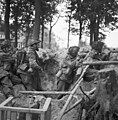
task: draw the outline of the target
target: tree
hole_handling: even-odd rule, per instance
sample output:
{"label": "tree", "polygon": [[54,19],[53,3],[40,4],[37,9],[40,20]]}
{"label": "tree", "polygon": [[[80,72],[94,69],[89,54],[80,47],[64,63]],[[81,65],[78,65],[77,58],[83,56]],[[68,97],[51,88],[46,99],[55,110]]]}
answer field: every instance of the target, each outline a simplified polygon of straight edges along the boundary
{"label": "tree", "polygon": [[[104,35],[103,33],[101,34],[100,29],[102,30],[106,28],[104,27],[110,27],[108,28],[113,29],[117,28],[116,24],[118,5],[116,1],[114,0],[83,0],[81,3],[81,0],[75,1],[77,0],[69,0],[67,1],[71,1],[71,5],[70,9],[76,12],[73,15],[73,19],[78,20],[80,24],[80,40],[81,38],[82,28],[90,29],[88,30],[90,30],[89,34],[90,32],[90,44],[91,44],[95,41],[101,40],[100,39],[102,34],[103,35]],[[86,23],[85,26],[83,23]],[[83,24],[83,28],[82,25],[82,23]],[[77,31],[76,29],[75,31]]]}
{"label": "tree", "polygon": [[[48,16],[49,14],[48,19],[50,28],[49,29],[49,49],[51,49],[51,35],[52,29],[56,23],[57,23],[60,16],[60,13],[59,15],[58,13],[58,10],[56,8],[59,2],[58,0],[57,1],[53,0],[49,3],[49,9],[48,13],[49,11]],[[58,16],[57,17],[56,21],[54,23],[54,15],[55,15],[58,14]]]}
{"label": "tree", "polygon": [[5,39],[10,40],[10,31],[9,33],[10,29],[9,31],[9,25],[10,11],[10,0],[6,0],[5,3]]}
{"label": "tree", "polygon": [[40,24],[40,20],[41,12],[40,6],[41,8],[41,0],[35,0],[35,18],[34,23],[33,36],[34,41],[35,40],[39,40]]}
{"label": "tree", "polygon": [[33,15],[34,16],[33,12],[34,10],[34,2],[31,0],[22,0],[14,1],[12,0],[11,5],[11,14],[10,19],[12,20],[10,26],[11,33],[13,37],[14,39],[15,37],[15,47],[17,44],[17,39],[22,35],[25,33],[26,35],[26,43],[25,45],[27,46],[28,41],[30,34],[32,31],[33,23],[34,19]]}

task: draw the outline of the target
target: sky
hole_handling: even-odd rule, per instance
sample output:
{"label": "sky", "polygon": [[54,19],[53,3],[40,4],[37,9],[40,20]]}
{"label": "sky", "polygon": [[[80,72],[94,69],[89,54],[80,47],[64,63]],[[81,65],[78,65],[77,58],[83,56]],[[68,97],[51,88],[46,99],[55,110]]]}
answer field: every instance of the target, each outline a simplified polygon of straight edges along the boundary
{"label": "sky", "polygon": [[[57,44],[58,43],[60,47],[64,47],[67,48],[68,36],[68,23],[66,23],[64,18],[59,18],[58,22],[56,24],[53,28],[53,31],[56,35],[57,36],[63,39],[64,40],[59,41],[61,40],[57,40]],[[107,36],[105,40],[106,45],[109,47],[118,48],[118,30],[116,30],[109,32],[105,33]],[[79,37],[77,34],[76,36],[71,34],[70,37],[70,41],[69,45],[71,46],[76,45],[78,45]],[[60,4],[62,5],[58,6],[58,10],[60,11],[60,14],[64,16],[66,10],[65,8],[65,4]],[[84,41],[85,39],[88,44],[89,42],[89,40],[87,39],[90,39],[84,36],[83,39],[84,37]]]}
{"label": "sky", "polygon": [[118,48],[118,30],[115,30],[111,32],[107,35],[105,42],[106,43],[108,47]]}
{"label": "sky", "polygon": [[[63,18],[60,18],[56,25],[53,27],[53,31],[56,35],[57,36],[63,39],[64,40],[58,41],[57,42],[60,46],[61,47],[67,47],[68,37],[68,23],[65,22]],[[78,45],[78,39],[79,39],[77,35],[75,36],[71,34],[70,37],[70,44],[69,42],[70,46],[77,45]]]}
{"label": "sky", "polygon": [[[58,43],[60,47],[62,47],[66,48],[67,46],[67,42],[68,38],[67,40],[68,34],[68,22],[67,24],[63,18],[60,18],[56,25],[53,27],[53,31],[56,35],[57,36],[63,39],[64,40],[58,41],[56,42]],[[108,33],[109,32],[106,33],[107,35],[105,40],[105,44],[109,47],[118,48],[118,30],[113,30],[115,31],[112,31]],[[78,41],[79,37],[77,34],[76,36],[71,34],[70,37],[70,46],[77,45],[78,45]],[[86,40],[88,39],[84,37],[85,41]],[[89,43],[89,40],[88,41]]]}

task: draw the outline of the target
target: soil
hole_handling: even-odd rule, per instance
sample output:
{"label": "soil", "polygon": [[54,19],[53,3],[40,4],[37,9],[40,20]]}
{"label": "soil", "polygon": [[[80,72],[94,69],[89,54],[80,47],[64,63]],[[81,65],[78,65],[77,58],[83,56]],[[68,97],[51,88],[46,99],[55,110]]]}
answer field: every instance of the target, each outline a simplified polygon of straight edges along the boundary
{"label": "soil", "polygon": [[[57,72],[59,69],[59,65],[62,60],[66,55],[67,53],[67,49],[63,49],[56,52],[49,52],[48,50],[46,51],[42,50],[44,51],[41,53],[45,53],[45,56],[42,55],[44,54],[39,54],[44,60],[45,63],[44,70],[41,74],[41,77],[42,87],[44,91],[52,91],[56,90],[57,86],[56,85],[57,83],[56,76],[55,76]],[[51,106],[52,104],[51,113],[52,116],[51,120],[57,120],[58,117],[61,110],[66,102],[68,98],[68,94],[61,99],[59,100],[55,99],[56,96],[49,96],[53,98],[52,99]],[[80,104],[63,116],[62,120],[78,120],[80,108]],[[89,91],[93,89],[96,85],[97,84],[92,81],[90,82],[85,82],[85,81],[81,83],[82,89],[85,91]],[[76,93],[77,95],[78,96],[74,96],[69,105],[67,109],[68,110],[74,103],[82,97],[83,96],[79,95],[81,92],[79,88]],[[27,107],[27,105],[25,102],[27,101],[27,99],[25,99],[26,101],[24,101],[24,96],[23,98],[17,99],[16,100],[17,105],[20,106]],[[88,48],[81,48],[81,52],[85,52],[90,50],[89,46]],[[118,59],[117,55],[114,53],[116,55],[111,56],[111,60],[113,60],[113,58]],[[110,65],[105,67],[116,67],[118,66]],[[45,97],[43,96],[38,96],[38,99],[40,99],[40,97],[44,97],[45,100]],[[116,70],[117,74],[118,72],[118,67]],[[24,102],[22,102],[23,100]],[[25,106],[24,104],[25,103]]]}

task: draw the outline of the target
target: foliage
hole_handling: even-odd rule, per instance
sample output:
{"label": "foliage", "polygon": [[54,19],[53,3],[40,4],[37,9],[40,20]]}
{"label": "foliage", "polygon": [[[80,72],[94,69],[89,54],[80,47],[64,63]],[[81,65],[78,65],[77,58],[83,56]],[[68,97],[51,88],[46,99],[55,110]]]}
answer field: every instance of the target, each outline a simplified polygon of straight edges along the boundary
{"label": "foliage", "polygon": [[[117,13],[118,9],[118,4],[116,0],[83,0],[83,2],[80,0],[68,0],[71,4],[70,3],[70,7],[66,8],[70,10],[70,11],[74,11],[76,12],[72,12],[72,18],[77,21],[81,20],[82,20],[82,22],[86,23],[83,26],[83,30],[86,29],[84,30],[90,29],[90,21],[98,20],[98,16],[99,18],[99,29],[103,29],[104,27],[104,30],[107,26],[110,30],[113,30],[117,28],[118,28],[117,24],[116,24],[118,20],[117,18],[118,12]],[[74,26],[73,27],[72,32],[78,32],[77,28]],[[98,26],[94,25],[95,28]]]}
{"label": "foliage", "polygon": [[12,19],[11,28],[12,34],[14,34],[15,22],[14,18],[16,13],[16,9],[18,9],[18,17],[17,15],[18,21],[18,31],[20,37],[20,34],[26,32],[28,27],[28,29],[31,29],[33,27],[34,17],[34,2],[30,0],[22,0],[22,1],[20,0],[16,1],[12,0],[11,7],[11,21]]}

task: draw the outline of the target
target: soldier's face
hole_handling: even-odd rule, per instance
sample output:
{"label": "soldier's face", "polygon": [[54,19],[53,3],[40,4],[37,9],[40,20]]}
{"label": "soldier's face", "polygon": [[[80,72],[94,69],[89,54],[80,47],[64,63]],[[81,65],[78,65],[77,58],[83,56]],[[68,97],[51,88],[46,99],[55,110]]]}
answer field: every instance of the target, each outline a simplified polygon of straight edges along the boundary
{"label": "soldier's face", "polygon": [[75,49],[73,49],[72,53],[71,53],[73,57],[76,57],[78,53],[78,51],[75,47]]}
{"label": "soldier's face", "polygon": [[36,51],[38,51],[39,44],[38,46],[38,44],[34,44],[33,46]]}

